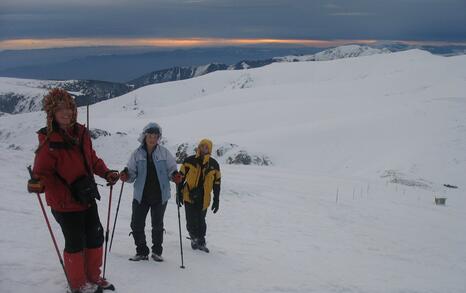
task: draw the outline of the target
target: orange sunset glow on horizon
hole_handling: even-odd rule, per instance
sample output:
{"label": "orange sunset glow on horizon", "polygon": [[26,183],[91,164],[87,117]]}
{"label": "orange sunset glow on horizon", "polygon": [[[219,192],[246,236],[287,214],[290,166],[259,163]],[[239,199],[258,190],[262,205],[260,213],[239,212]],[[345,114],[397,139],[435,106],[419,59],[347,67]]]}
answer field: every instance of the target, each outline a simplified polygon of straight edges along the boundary
{"label": "orange sunset glow on horizon", "polygon": [[[355,44],[368,45],[375,44],[381,40],[328,40],[306,39],[285,39],[263,38],[47,38],[39,39],[41,38],[30,39],[27,38],[23,39],[18,39],[0,40],[0,50],[13,50],[36,49],[59,48],[84,47],[114,46],[119,47],[146,47],[165,48],[188,47],[200,47],[262,45],[286,45],[316,47],[325,47],[340,46],[350,44]],[[409,45],[423,45],[438,46],[451,45],[466,46],[466,42],[423,41],[399,40],[393,40],[390,42],[397,42]]]}
{"label": "orange sunset glow on horizon", "polygon": [[254,39],[230,38],[49,38],[45,39],[16,39],[0,41],[0,50],[38,49],[53,48],[78,47],[107,46],[147,47],[202,47],[225,46],[260,45],[291,45],[315,47],[323,47],[338,46],[351,43],[354,44],[374,44],[377,40],[321,40],[299,39],[281,39],[259,38]]}

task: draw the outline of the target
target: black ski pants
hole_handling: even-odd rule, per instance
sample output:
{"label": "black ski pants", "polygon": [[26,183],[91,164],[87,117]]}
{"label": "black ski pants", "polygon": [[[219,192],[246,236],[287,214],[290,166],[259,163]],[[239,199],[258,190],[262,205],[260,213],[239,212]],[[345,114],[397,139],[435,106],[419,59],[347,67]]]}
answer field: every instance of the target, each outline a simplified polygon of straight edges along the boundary
{"label": "black ski pants", "polygon": [[207,227],[205,217],[206,219],[207,210],[203,210],[203,201],[196,201],[193,203],[184,202],[185,208],[186,222],[186,226],[191,238],[197,240],[199,244],[205,244],[205,239],[206,231]]}
{"label": "black ski pants", "polygon": [[157,203],[149,203],[142,201],[140,204],[137,200],[133,200],[132,207],[132,212],[131,225],[132,233],[136,247],[136,254],[141,255],[149,255],[149,249],[146,242],[145,230],[145,225],[148,212],[151,211],[152,237],[152,252],[161,256],[163,249],[162,245],[163,241],[164,223],[163,221],[167,203],[163,204],[159,202]]}
{"label": "black ski pants", "polygon": [[59,224],[63,233],[65,240],[65,251],[69,253],[74,253],[82,251],[85,248],[96,248],[101,247],[104,241],[103,227],[100,222],[97,206],[95,202],[93,202],[90,208],[84,211],[74,212],[60,212],[52,210],[52,213],[54,217]]}

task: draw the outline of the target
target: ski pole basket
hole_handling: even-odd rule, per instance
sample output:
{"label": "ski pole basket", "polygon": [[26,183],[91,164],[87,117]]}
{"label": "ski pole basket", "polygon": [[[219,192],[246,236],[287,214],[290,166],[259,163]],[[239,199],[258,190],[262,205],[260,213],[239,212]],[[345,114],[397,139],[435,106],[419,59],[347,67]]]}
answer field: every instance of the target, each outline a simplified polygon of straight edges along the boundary
{"label": "ski pole basket", "polygon": [[438,205],[445,205],[446,203],[446,198],[444,197],[435,197],[434,200],[435,204]]}

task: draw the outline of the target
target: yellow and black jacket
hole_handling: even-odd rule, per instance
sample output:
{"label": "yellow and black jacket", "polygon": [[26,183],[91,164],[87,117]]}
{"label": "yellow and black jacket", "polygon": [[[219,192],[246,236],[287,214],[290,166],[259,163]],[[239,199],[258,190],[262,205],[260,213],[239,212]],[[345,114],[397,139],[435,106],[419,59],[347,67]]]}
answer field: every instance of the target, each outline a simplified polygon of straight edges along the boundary
{"label": "yellow and black jacket", "polygon": [[185,159],[180,169],[180,172],[185,178],[183,186],[181,190],[183,198],[183,201],[193,203],[193,195],[196,193],[203,197],[203,210],[205,210],[209,207],[211,200],[211,193],[214,192],[214,198],[218,198],[220,193],[221,175],[219,165],[217,161],[209,156],[212,151],[212,141],[205,139],[200,142],[199,145],[206,144],[209,148],[209,153],[202,158],[198,150],[195,155],[190,156]]}

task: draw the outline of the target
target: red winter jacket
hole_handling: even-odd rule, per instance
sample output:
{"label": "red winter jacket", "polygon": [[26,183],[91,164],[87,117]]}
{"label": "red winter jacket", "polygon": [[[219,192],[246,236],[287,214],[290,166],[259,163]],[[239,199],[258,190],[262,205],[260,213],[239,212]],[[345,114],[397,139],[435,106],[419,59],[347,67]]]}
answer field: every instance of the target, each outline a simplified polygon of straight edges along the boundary
{"label": "red winter jacket", "polygon": [[[47,140],[46,137],[46,127],[38,131],[39,143],[39,148],[36,154],[33,171],[34,176],[39,178],[44,185],[47,204],[54,210],[61,212],[81,211],[86,210],[89,206],[84,204],[80,204],[72,198],[71,193],[68,186],[62,181],[63,179],[69,184],[73,183],[77,178],[87,174],[85,165],[80,147],[81,141],[74,145],[66,142],[58,131],[54,131]],[[106,174],[109,170],[103,161],[96,154],[93,148],[89,133],[83,125],[76,123],[74,127],[68,131],[68,134],[79,141],[82,137],[83,152],[88,165],[92,173],[104,178]],[[60,179],[57,174],[63,178]]]}

